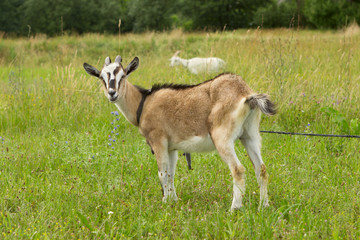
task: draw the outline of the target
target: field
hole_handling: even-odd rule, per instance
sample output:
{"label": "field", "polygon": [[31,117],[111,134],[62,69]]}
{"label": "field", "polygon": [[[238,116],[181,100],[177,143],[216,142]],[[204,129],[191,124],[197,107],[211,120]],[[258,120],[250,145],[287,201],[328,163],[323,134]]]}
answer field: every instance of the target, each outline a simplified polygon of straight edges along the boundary
{"label": "field", "polygon": [[356,28],[345,31],[328,32],[280,29],[206,33],[184,33],[177,31],[166,33],[127,34],[118,36],[106,35],[63,36],[54,38],[39,37],[15,39],[0,39],[0,239],[7,239],[200,239],[360,239],[360,141],[354,138],[333,138],[262,134],[263,141],[262,154],[268,170],[270,207],[258,212],[259,190],[251,163],[242,145],[238,141],[236,149],[239,158],[246,168],[247,189],[242,210],[231,214],[232,181],[229,169],[216,153],[193,154],[193,170],[188,171],[184,156],[179,156],[175,184],[180,201],[164,205],[158,177],[156,161],[145,141],[136,128],[115,113],[116,107],[107,101],[101,89],[101,83],[84,72],[82,65],[84,61],[101,69],[106,56],[121,55],[125,66],[137,55],[140,59],[140,67],[129,78],[130,82],[148,88],[153,84],[169,82],[195,84],[210,78],[215,75],[192,75],[184,67],[170,68],[168,60],[176,50],[181,50],[180,56],[187,58],[198,56],[217,56],[227,61],[226,71],[240,74],[249,85],[259,93],[268,93],[278,107],[278,115],[271,117],[262,116],[261,130],[335,134],[360,134],[360,64],[360,34]]}

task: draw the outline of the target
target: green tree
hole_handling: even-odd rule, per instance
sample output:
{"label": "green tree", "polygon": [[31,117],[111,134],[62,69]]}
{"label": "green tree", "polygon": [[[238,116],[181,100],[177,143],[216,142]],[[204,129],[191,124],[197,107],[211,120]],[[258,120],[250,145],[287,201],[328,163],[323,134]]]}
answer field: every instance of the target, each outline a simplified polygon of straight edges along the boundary
{"label": "green tree", "polygon": [[252,19],[257,8],[266,4],[270,0],[226,0],[218,1],[214,0],[210,1],[206,0],[199,0],[195,1],[191,0],[180,0],[182,7],[183,15],[193,20],[193,29],[222,29],[226,26],[226,29],[232,29],[248,27],[253,25]]}
{"label": "green tree", "polygon": [[340,28],[344,26],[348,23],[355,20],[358,23],[360,23],[360,4],[358,1],[340,0],[307,0],[305,3],[304,14],[308,21],[310,26],[321,29],[335,29]]}
{"label": "green tree", "polygon": [[129,4],[129,14],[132,19],[133,26],[133,30],[137,32],[148,30],[158,30],[162,31],[171,28],[171,16],[174,5],[176,1],[166,0],[132,0]]}
{"label": "green tree", "polygon": [[273,0],[265,6],[258,8],[254,16],[254,24],[257,26],[261,26],[265,28],[288,27],[291,25],[299,25],[298,20],[302,14],[299,9],[298,5],[299,1],[284,1],[280,3],[276,0]]}
{"label": "green tree", "polygon": [[2,31],[8,33],[20,33],[21,26],[23,19],[22,11],[22,7],[24,0],[1,0],[0,3],[0,31]]}
{"label": "green tree", "polygon": [[[70,33],[77,33],[81,34],[87,32],[112,33],[116,33],[118,30],[118,23],[119,19],[127,19],[127,0],[109,0],[105,1],[89,0],[74,0],[70,1],[64,0],[26,0],[24,6],[25,24],[30,25],[33,33],[45,33],[51,36],[55,35],[59,35],[63,33],[62,31]],[[126,23],[128,21],[123,21],[123,30],[131,30],[131,26]]]}
{"label": "green tree", "polygon": [[[132,19],[131,18],[129,14],[129,0],[112,0],[110,1],[101,1],[100,14],[102,16],[102,20],[99,25],[100,29],[105,29],[107,32],[114,33],[118,32],[118,27],[119,19],[121,19],[121,31],[123,32],[127,32],[132,31],[133,27]],[[114,12],[111,10],[115,10]]]}

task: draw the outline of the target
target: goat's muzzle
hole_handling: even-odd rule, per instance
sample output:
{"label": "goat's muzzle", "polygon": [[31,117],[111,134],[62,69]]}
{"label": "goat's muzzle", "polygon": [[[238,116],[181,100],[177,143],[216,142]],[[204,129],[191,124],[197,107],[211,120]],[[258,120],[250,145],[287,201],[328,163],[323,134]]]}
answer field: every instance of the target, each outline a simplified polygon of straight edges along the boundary
{"label": "goat's muzzle", "polygon": [[116,101],[116,100],[118,96],[116,92],[113,88],[110,88],[108,91],[108,96],[110,101],[112,102]]}

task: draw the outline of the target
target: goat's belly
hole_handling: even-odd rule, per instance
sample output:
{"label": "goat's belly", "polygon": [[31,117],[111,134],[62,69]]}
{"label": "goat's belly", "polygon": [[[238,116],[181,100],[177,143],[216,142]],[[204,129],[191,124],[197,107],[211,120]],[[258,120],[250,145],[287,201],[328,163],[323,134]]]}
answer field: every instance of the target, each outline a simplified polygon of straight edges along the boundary
{"label": "goat's belly", "polygon": [[213,142],[209,135],[205,137],[197,136],[190,137],[189,139],[175,143],[173,143],[170,147],[171,150],[181,150],[185,152],[206,152],[215,150],[215,147]]}

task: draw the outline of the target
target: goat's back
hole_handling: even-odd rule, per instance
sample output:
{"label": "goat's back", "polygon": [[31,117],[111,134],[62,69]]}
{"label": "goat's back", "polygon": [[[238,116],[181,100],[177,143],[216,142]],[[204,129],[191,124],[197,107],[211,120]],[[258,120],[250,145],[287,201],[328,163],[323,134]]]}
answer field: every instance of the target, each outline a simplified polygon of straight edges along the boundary
{"label": "goat's back", "polygon": [[[151,94],[147,98],[144,107],[139,127],[141,132],[145,136],[154,130],[163,132],[171,141],[178,142],[193,136],[208,136],[213,124],[227,118],[231,111],[236,108],[241,99],[253,94],[252,90],[248,87],[241,77],[233,74],[222,74],[212,79],[197,85],[183,86],[185,85],[168,85],[163,88],[159,87]],[[217,119],[210,119],[210,115],[215,115]]]}

